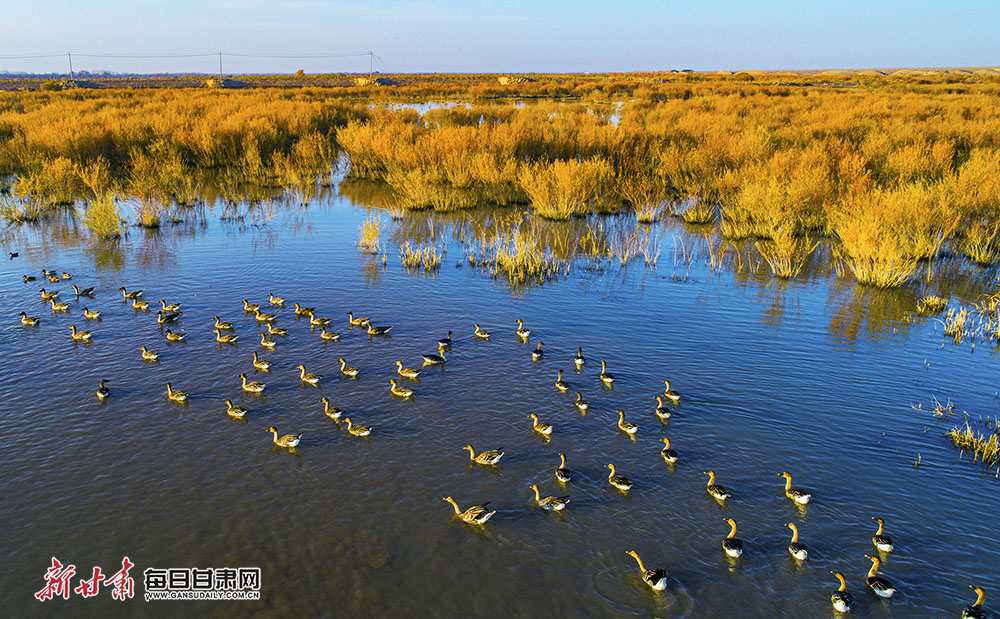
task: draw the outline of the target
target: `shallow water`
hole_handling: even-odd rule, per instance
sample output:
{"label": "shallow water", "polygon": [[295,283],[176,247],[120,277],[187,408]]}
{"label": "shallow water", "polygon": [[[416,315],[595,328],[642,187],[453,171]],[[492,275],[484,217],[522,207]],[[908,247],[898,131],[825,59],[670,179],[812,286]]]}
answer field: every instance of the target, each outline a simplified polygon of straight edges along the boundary
{"label": "shallow water", "polygon": [[[946,344],[934,320],[903,321],[917,293],[864,291],[817,264],[792,283],[710,269],[704,260],[676,257],[702,240],[670,220],[661,226],[659,268],[575,268],[558,282],[513,293],[505,283],[463,266],[459,216],[414,215],[387,224],[386,238],[437,238],[450,249],[438,274],[408,274],[393,248],[387,267],[356,250],[358,227],[370,211],[339,197],[276,217],[261,227],[219,221],[217,211],[151,235],[136,230],[114,250],[81,243],[69,222],[12,233],[20,258],[0,261],[3,325],[0,329],[3,520],[8,537],[2,600],[7,616],[128,612],[146,615],[521,616],[813,617],[830,615],[831,570],[844,571],[860,617],[956,617],[971,599],[969,583],[1000,592],[997,478],[959,455],[942,434],[954,424],[910,407],[936,398],[977,414],[996,414],[996,351]],[[148,567],[262,567],[260,602],[141,602],[141,572]],[[35,602],[52,555],[86,573],[95,565],[114,572],[125,554],[136,564],[136,600],[116,603],[106,591],[93,598]],[[900,595],[885,603],[864,590],[874,515],[883,516],[898,548],[883,568]],[[167,344],[154,316],[122,304],[121,286],[144,289],[148,301],[182,302],[187,343]],[[456,333],[446,366],[425,368],[410,402],[388,396],[396,359],[415,367],[449,329]],[[272,353],[259,348],[257,323],[240,307],[242,298],[266,304],[268,291],[289,298],[276,324],[291,330]],[[22,283],[20,275],[46,268],[70,271],[74,280],[53,285],[74,308],[56,316],[38,298],[43,282]],[[290,309],[295,300],[333,319],[343,341],[328,344]],[[375,431],[368,440],[355,439],[321,413],[323,396]],[[487,500],[497,513],[483,529],[453,520],[446,494],[464,507]],[[654,594],[642,583],[628,549],[670,572],[668,591]],[[683,396],[668,424],[651,414],[666,377]],[[733,563],[720,550],[728,516],[737,519],[746,555]],[[345,321],[348,309],[392,327],[391,336],[371,339]],[[496,470],[469,465],[465,444],[507,451]],[[786,555],[787,522],[798,523],[811,558],[801,565]],[[533,506],[530,482],[545,494],[572,497],[566,512],[551,515]],[[552,384],[558,369],[592,404],[585,417]],[[785,469],[815,498],[799,509],[781,494]],[[218,346],[211,337],[212,315],[236,323],[237,346]],[[704,470],[712,468],[734,495],[723,507],[706,495]],[[274,447],[266,427],[305,434],[292,452]],[[636,483],[627,496],[607,485],[607,462]],[[616,430],[616,408],[641,427],[635,442]],[[267,383],[266,396],[241,394],[238,373]],[[561,451],[576,475],[564,488],[552,476]],[[556,427],[550,442],[531,431],[531,411]],[[95,331],[94,344],[74,344],[68,336],[70,324]],[[670,468],[658,456],[665,435],[682,457]],[[166,382],[192,394],[184,407],[164,398]],[[70,285],[97,286],[97,298],[76,304]],[[270,373],[253,373],[249,360],[255,350],[275,364]],[[988,274],[948,284],[970,297]],[[303,385],[294,367],[325,375],[320,388]],[[225,398],[250,410],[244,422],[226,417]],[[362,369],[356,381],[338,376],[339,357]],[[93,394],[99,379],[108,378],[113,395],[102,405]],[[597,379],[602,358],[618,379],[610,390]],[[39,328],[23,327],[14,315],[22,309],[43,319]],[[528,345],[513,336],[516,317],[533,331]],[[102,310],[102,322],[83,321],[78,306]],[[139,361],[142,344],[162,354],[157,364]],[[571,359],[580,345],[589,362],[577,373]],[[489,342],[471,336],[476,322],[494,333]],[[529,354],[540,338],[546,357],[534,363]]]}

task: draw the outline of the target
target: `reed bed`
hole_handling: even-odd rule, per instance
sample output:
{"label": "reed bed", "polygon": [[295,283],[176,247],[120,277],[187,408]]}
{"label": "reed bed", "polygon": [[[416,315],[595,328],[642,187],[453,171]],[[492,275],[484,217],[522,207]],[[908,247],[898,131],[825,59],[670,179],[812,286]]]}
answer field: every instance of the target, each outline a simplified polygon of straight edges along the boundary
{"label": "reed bed", "polygon": [[989,420],[983,423],[986,427],[985,431],[975,429],[968,421],[961,426],[956,426],[949,430],[947,434],[953,444],[964,452],[972,453],[975,462],[976,458],[986,466],[993,466],[1000,463],[1000,435],[998,431],[997,420],[993,419],[991,424]]}

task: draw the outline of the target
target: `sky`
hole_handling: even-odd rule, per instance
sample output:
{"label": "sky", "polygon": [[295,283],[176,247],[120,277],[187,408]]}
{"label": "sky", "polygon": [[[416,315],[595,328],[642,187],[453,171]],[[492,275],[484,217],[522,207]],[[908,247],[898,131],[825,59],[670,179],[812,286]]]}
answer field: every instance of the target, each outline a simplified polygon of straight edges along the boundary
{"label": "sky", "polygon": [[[606,72],[693,69],[697,71],[974,66],[1000,66],[1000,0],[837,0],[689,0],[593,1],[495,0],[491,2],[440,0],[413,1],[271,0],[0,0],[0,71],[65,72],[72,51],[74,70],[134,72],[218,72],[219,56],[176,58],[107,58],[84,54],[123,55],[205,54],[316,55],[374,51],[376,72]],[[367,72],[368,56],[325,58],[275,58],[223,56],[224,73]],[[9,58],[32,54],[61,54],[51,58]]]}

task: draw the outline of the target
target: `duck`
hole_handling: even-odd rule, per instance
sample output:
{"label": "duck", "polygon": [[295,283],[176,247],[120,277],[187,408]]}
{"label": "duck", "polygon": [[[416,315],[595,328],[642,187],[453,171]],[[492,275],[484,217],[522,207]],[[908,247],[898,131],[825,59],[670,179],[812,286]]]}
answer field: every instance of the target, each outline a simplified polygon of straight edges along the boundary
{"label": "duck", "polygon": [[471,461],[479,464],[492,466],[497,464],[504,454],[502,448],[484,451],[478,454],[476,454],[472,445],[468,444],[462,449],[469,451]]}
{"label": "duck", "polygon": [[853,597],[850,593],[846,591],[846,581],[842,573],[838,572],[830,571],[839,582],[839,587],[831,595],[831,603],[835,611],[841,613],[850,613],[854,602]]}
{"label": "duck", "polygon": [[143,290],[139,289],[130,291],[127,291],[125,287],[120,287],[120,291],[121,291],[123,295],[123,299],[128,300],[134,300],[143,295]]}
{"label": "duck", "polygon": [[270,426],[266,431],[271,432],[273,436],[273,441],[275,445],[285,448],[293,448],[299,445],[302,437],[304,433],[292,434],[287,434],[280,436],[278,435],[278,431],[274,426]]}
{"label": "duck", "polygon": [[537,485],[534,484],[527,486],[534,491],[536,504],[544,510],[549,511],[561,511],[567,506],[570,501],[568,496],[559,497],[549,496],[542,498]]}
{"label": "duck", "polygon": [[97,310],[90,310],[85,305],[82,310],[85,319],[94,320],[100,320],[100,316],[101,312]]}
{"label": "duck", "polygon": [[669,399],[676,403],[680,402],[680,394],[677,392],[671,389],[671,385],[669,380],[664,380],[665,387],[663,396]]}
{"label": "duck", "polygon": [[412,368],[404,368],[401,361],[396,361],[397,369],[397,373],[401,376],[411,379],[416,379],[419,377],[420,371]]}
{"label": "duck", "polygon": [[245,392],[258,394],[263,392],[266,386],[264,383],[258,382],[248,382],[247,377],[245,373],[241,373],[238,377],[242,380],[242,387]]}
{"label": "duck", "polygon": [[536,349],[531,352],[531,356],[533,361],[537,361],[541,360],[544,356],[544,352],[542,348],[545,343],[539,340],[536,344]]}
{"label": "duck", "polygon": [[182,403],[186,401],[188,397],[188,393],[178,390],[172,389],[171,383],[167,382],[167,398],[175,402]]}
{"label": "duck", "polygon": [[32,282],[33,281],[37,281],[37,277],[28,275],[23,275],[23,279],[24,283]]}
{"label": "duck", "polygon": [[662,396],[654,396],[658,404],[657,408],[654,410],[654,414],[661,420],[666,420],[670,419],[671,415],[671,411],[663,404],[663,400]]}
{"label": "duck", "polygon": [[983,589],[973,585],[969,586],[975,591],[977,598],[973,604],[966,606],[962,613],[962,619],[986,619],[988,615],[981,607],[985,600],[985,593]]}
{"label": "duck", "polygon": [[268,293],[269,303],[276,306],[283,306],[285,301],[285,297],[277,297],[270,293]]}
{"label": "duck", "polygon": [[254,311],[255,319],[259,322],[270,322],[278,319],[276,314],[262,312],[258,309]]}
{"label": "duck", "polygon": [[321,331],[320,336],[322,340],[327,341],[338,341],[341,337],[341,333],[334,332],[326,330],[325,326],[321,327]]}
{"label": "duck", "polygon": [[159,324],[163,324],[175,322],[180,318],[180,313],[164,313],[162,310],[157,312],[157,321]]}
{"label": "duck", "polygon": [[530,336],[531,330],[523,328],[523,322],[520,318],[515,321],[518,325],[518,328],[515,332],[518,337],[523,340],[527,340]]}
{"label": "duck", "polygon": [[370,323],[370,318],[366,317],[355,318],[352,312],[350,311],[346,312],[349,318],[349,324],[352,326],[364,326]]}
{"label": "duck", "polygon": [[266,323],[267,328],[267,332],[269,336],[288,336],[288,331],[286,328],[278,327],[273,326],[270,322]]}
{"label": "duck", "polygon": [[133,299],[131,304],[134,309],[140,311],[148,311],[149,307],[149,303],[138,298]]}
{"label": "duck", "polygon": [[720,501],[724,501],[731,496],[728,490],[723,486],[715,484],[716,475],[715,472],[710,470],[703,473],[709,476],[709,480],[706,487],[706,491],[714,498]]}
{"label": "duck", "polygon": [[76,285],[72,285],[71,287],[76,297],[84,296],[89,297],[94,296],[95,292],[95,288],[91,287],[82,289],[79,289]]}
{"label": "duck", "polygon": [[544,436],[551,435],[554,427],[550,424],[540,421],[534,412],[527,417],[533,420],[533,427],[534,431]]}
{"label": "duck", "polygon": [[320,326],[322,327],[329,326],[331,322],[331,319],[324,317],[318,317],[311,313],[309,315],[309,321],[311,326]]}
{"label": "duck", "polygon": [[245,312],[252,313],[258,312],[260,309],[260,304],[251,304],[247,299],[243,299],[242,301]]}
{"label": "duck", "polygon": [[185,333],[174,332],[167,328],[165,335],[167,341],[173,342],[177,342],[184,341],[186,337]]}
{"label": "duck", "polygon": [[382,326],[374,326],[370,321],[367,325],[366,331],[369,336],[387,335],[392,328],[392,325]]}
{"label": "duck", "polygon": [[234,405],[230,400],[225,400],[225,404],[227,405],[227,414],[232,417],[241,418],[245,416],[247,412],[247,410]]}
{"label": "duck", "polygon": [[49,301],[59,296],[59,291],[48,291],[44,288],[40,288],[40,294],[43,301]]}
{"label": "duck", "polygon": [[216,341],[220,343],[231,344],[235,344],[237,341],[239,336],[235,334],[224,334],[217,328],[213,330],[216,335]]}
{"label": "duck", "polygon": [[156,361],[160,355],[158,353],[148,350],[145,346],[140,346],[141,355],[141,359],[145,361]]}
{"label": "duck", "polygon": [[797,526],[793,523],[787,523],[785,526],[792,530],[792,537],[787,547],[789,554],[794,558],[801,561],[807,560],[808,554],[808,550],[806,546],[798,541],[799,533]]}
{"label": "duck", "polygon": [[161,311],[165,313],[179,313],[181,310],[181,303],[174,303],[168,304],[162,299],[159,301],[161,305]]}
{"label": "duck", "polygon": [[340,358],[339,361],[341,365],[340,370],[343,375],[353,378],[357,376],[359,372],[358,368],[349,366],[344,358]]}
{"label": "duck", "polygon": [[567,483],[571,481],[572,477],[572,471],[566,468],[566,457],[564,453],[559,453],[560,461],[560,466],[555,471],[555,478],[561,483]]}
{"label": "duck", "polygon": [[79,341],[88,341],[92,339],[93,333],[87,330],[81,331],[77,331],[77,327],[75,325],[71,325],[70,329],[71,331],[71,339]]}
{"label": "duck", "polygon": [[331,405],[327,397],[323,397],[320,401],[324,404],[324,414],[331,419],[336,421],[340,419],[343,413],[341,409]]}
{"label": "duck", "polygon": [[576,399],[574,402],[574,404],[581,413],[585,414],[589,408],[590,403],[582,398],[582,394],[580,392],[576,392]]}
{"label": "duck", "polygon": [[667,585],[667,575],[665,570],[661,568],[647,569],[638,554],[634,550],[630,550],[625,553],[633,557],[636,561],[642,574],[642,581],[655,591],[661,591],[666,589]]}
{"label": "duck", "polygon": [[893,552],[894,547],[890,536],[884,534],[884,520],[879,517],[873,517],[871,518],[877,522],[878,527],[876,532],[872,539],[873,543],[878,550],[884,552],[889,553]]}
{"label": "duck", "polygon": [[446,362],[444,355],[445,347],[439,343],[438,354],[421,354],[423,361],[423,365],[440,365]]}
{"label": "duck", "polygon": [[872,562],[866,581],[869,588],[878,596],[884,598],[890,598],[897,592],[888,580],[877,575],[877,573],[881,563],[880,558],[867,555],[864,556]]}
{"label": "duck", "polygon": [[638,430],[638,425],[624,420],[624,413],[621,409],[616,411],[619,415],[619,420],[616,426],[623,432],[630,435],[635,435]]}
{"label": "duck", "polygon": [[69,273],[64,271],[61,275],[61,278],[65,280],[69,280],[73,278],[72,277]]}
{"label": "duck", "polygon": [[105,400],[110,396],[110,389],[106,385],[106,380],[102,378],[99,382],[99,386],[96,391],[96,394],[99,400],[103,402]]}
{"label": "duck", "polygon": [[478,323],[474,325],[474,334],[476,338],[484,339],[489,340],[491,334],[487,331],[483,330]]}
{"label": "duck", "polygon": [[69,311],[69,302],[57,302],[57,298],[50,298],[49,302],[53,311],[58,312]]}
{"label": "duck", "polygon": [[454,509],[455,514],[463,521],[470,524],[484,525],[496,512],[495,510],[490,510],[486,507],[491,502],[486,502],[480,505],[472,506],[463,512],[459,507],[452,497],[448,496],[441,499],[451,504]]}
{"label": "duck", "polygon": [[447,336],[439,340],[438,341],[438,346],[444,348],[452,345],[452,337],[453,331],[447,331]]}
{"label": "duck", "polygon": [[808,504],[811,498],[810,494],[799,488],[794,488],[790,485],[792,484],[791,475],[787,472],[783,472],[778,475],[786,478],[785,491],[785,495],[790,499],[797,504],[802,505]]}
{"label": "duck", "polygon": [[300,316],[308,316],[314,313],[315,308],[309,307],[301,307],[299,303],[294,303],[294,311],[295,315]]}
{"label": "duck", "polygon": [[11,260],[18,257],[19,256],[19,252],[15,252],[17,251],[13,252],[8,252]]}
{"label": "duck", "polygon": [[55,274],[54,273],[50,273],[47,277],[48,281],[52,283],[56,283],[60,281],[59,277]]}
{"label": "duck", "polygon": [[229,322],[222,321],[219,316],[214,316],[214,328],[220,330],[225,330],[230,331],[234,329],[233,323]]}
{"label": "duck", "polygon": [[625,477],[616,473],[616,465],[608,463],[606,467],[610,469],[610,473],[608,477],[609,484],[622,491],[629,491],[633,485],[632,481]]}
{"label": "duck", "polygon": [[296,367],[300,370],[300,378],[302,381],[312,385],[318,385],[321,379],[322,379],[322,375],[317,374],[313,373],[307,373],[305,369],[304,365],[301,364]]}
{"label": "duck", "polygon": [[575,365],[578,370],[585,364],[585,358],[582,353],[582,347],[578,347],[577,353],[573,360]]}
{"label": "duck", "polygon": [[677,452],[670,447],[671,443],[669,438],[665,437],[661,439],[664,444],[664,446],[661,452],[661,456],[664,461],[670,464],[676,463],[679,459]]}
{"label": "duck", "polygon": [[403,398],[409,398],[414,395],[414,391],[404,386],[398,386],[393,378],[389,380],[391,394]]}
{"label": "duck", "polygon": [[554,384],[558,391],[563,392],[567,392],[569,389],[569,385],[562,379],[563,372],[560,368],[557,372],[557,378],[554,383]]}
{"label": "duck", "polygon": [[253,357],[252,364],[255,369],[266,372],[270,370],[271,365],[270,361],[259,359],[257,351],[253,352]]}
{"label": "duck", "polygon": [[614,375],[607,372],[606,369],[606,362],[602,360],[601,363],[601,372],[599,376],[600,380],[604,383],[609,386],[613,385],[615,379]]}
{"label": "duck", "polygon": [[348,433],[354,436],[361,437],[366,437],[371,434],[372,428],[362,425],[353,424],[351,418],[345,416],[344,421],[346,424]]}
{"label": "duck", "polygon": [[742,556],[743,552],[743,541],[735,537],[737,529],[737,524],[735,520],[731,518],[727,518],[725,521],[730,525],[731,529],[727,537],[723,540],[722,545],[724,552],[728,557],[735,558]]}
{"label": "duck", "polygon": [[28,316],[25,312],[21,311],[19,315],[21,324],[28,326],[38,326],[40,321],[37,317]]}
{"label": "duck", "polygon": [[260,346],[270,349],[274,349],[276,346],[276,342],[268,337],[266,333],[260,332]]}

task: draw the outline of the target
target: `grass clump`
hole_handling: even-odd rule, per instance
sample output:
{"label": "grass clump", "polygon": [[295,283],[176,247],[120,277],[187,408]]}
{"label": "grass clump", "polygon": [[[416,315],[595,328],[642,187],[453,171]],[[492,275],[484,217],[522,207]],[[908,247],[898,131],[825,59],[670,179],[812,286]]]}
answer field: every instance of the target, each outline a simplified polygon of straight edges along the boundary
{"label": "grass clump", "polygon": [[769,265],[774,275],[779,278],[788,279],[796,277],[801,271],[807,259],[818,246],[819,242],[812,243],[808,238],[803,239],[797,238],[786,228],[782,227],[775,233],[770,241],[761,241],[754,243],[757,249]]}
{"label": "grass clump", "polygon": [[917,304],[917,313],[923,315],[933,315],[941,313],[947,307],[947,300],[941,297],[933,295],[927,295],[920,299]]}
{"label": "grass clump", "polygon": [[107,194],[90,202],[85,213],[82,217],[82,221],[98,239],[107,240],[122,237],[125,221],[119,214],[116,201],[113,195]]}
{"label": "grass clump", "polygon": [[34,200],[21,200],[13,198],[9,196],[0,196],[0,214],[8,223],[32,223],[38,221],[44,214],[47,209],[46,206]]}
{"label": "grass clump", "polygon": [[974,331],[969,328],[970,320],[970,313],[968,309],[964,308],[948,310],[943,322],[945,335],[953,338],[956,343],[961,343],[965,337],[974,335]]}
{"label": "grass clump", "polygon": [[689,224],[704,225],[713,223],[715,216],[715,208],[703,200],[696,198],[689,200],[691,204],[681,212],[682,219]]}
{"label": "grass clump", "polygon": [[370,216],[359,228],[360,232],[360,236],[358,244],[361,251],[371,254],[378,254],[381,249],[380,238],[381,224],[381,220]]}
{"label": "grass clump", "polygon": [[989,466],[997,464],[1000,459],[1000,437],[998,437],[997,428],[995,422],[993,431],[987,434],[973,429],[968,421],[962,426],[952,428],[948,433],[951,443],[966,452],[970,452],[983,463]]}
{"label": "grass clump", "polygon": [[517,178],[535,210],[541,217],[548,219],[565,220],[574,215],[582,215],[594,210],[600,210],[607,201],[614,175],[612,165],[604,158],[557,160],[548,163],[543,162],[524,165]]}
{"label": "grass clump", "polygon": [[400,246],[400,255],[403,266],[410,270],[423,268],[425,272],[430,272],[439,270],[442,262],[443,256],[436,247],[414,248],[408,241],[402,246]]}

